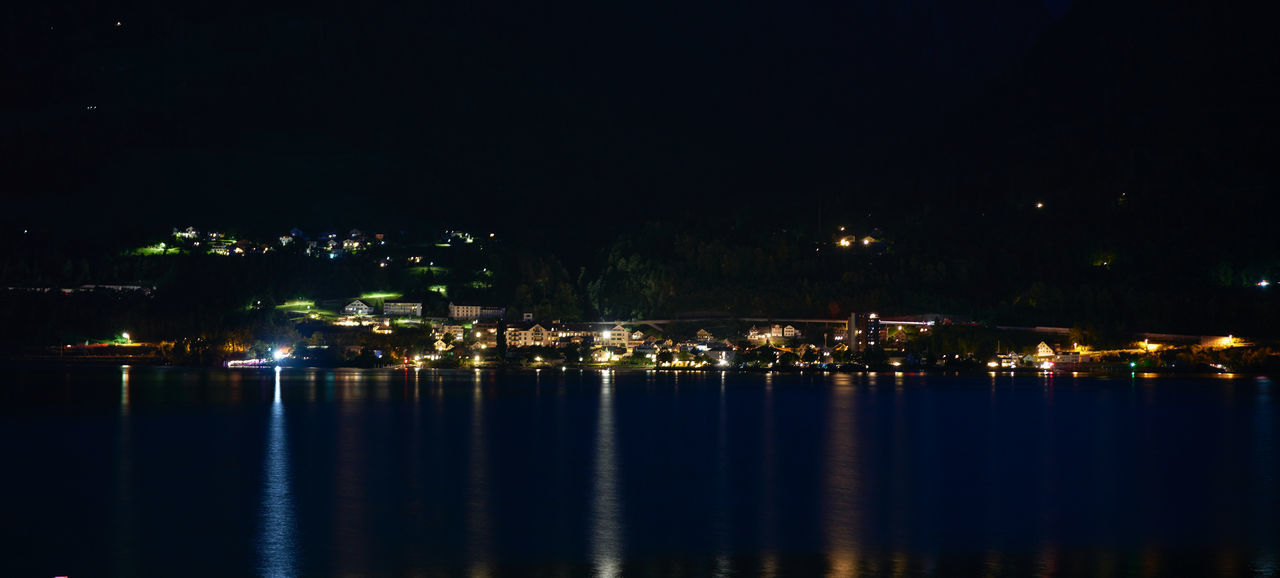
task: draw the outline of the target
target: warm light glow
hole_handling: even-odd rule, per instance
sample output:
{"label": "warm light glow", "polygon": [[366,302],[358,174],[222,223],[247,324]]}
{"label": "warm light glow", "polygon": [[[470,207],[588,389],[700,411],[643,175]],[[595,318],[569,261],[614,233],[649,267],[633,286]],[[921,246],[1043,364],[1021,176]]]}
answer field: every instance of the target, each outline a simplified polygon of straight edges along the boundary
{"label": "warm light glow", "polygon": [[606,331],[602,332],[602,338],[608,341],[611,337],[611,332],[609,331]]}
{"label": "warm light glow", "polygon": [[999,363],[996,361],[989,361],[988,363],[987,361],[987,366],[992,368],[999,367]]}
{"label": "warm light glow", "polygon": [[127,331],[122,333],[122,338],[127,341],[131,339],[130,335]]}

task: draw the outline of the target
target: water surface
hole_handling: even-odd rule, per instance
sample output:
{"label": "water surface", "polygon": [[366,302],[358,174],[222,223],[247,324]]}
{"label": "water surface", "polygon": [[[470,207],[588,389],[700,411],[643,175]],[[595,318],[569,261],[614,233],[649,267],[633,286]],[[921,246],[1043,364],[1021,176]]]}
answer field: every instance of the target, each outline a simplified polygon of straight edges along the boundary
{"label": "water surface", "polygon": [[140,368],[9,369],[0,388],[0,458],[3,462],[3,558],[0,575],[550,575],[1264,575],[1276,572],[1277,518],[1276,410],[1268,378],[1130,378],[698,373],[684,372],[352,370],[218,371]]}

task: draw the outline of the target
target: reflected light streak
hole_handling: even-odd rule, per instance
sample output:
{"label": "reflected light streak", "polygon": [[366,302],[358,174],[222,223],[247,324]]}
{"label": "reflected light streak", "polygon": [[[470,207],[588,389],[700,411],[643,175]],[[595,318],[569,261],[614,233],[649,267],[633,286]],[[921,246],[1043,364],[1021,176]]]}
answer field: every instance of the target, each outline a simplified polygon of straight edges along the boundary
{"label": "reflected light streak", "polygon": [[483,406],[482,377],[478,369],[473,376],[473,397],[470,439],[467,520],[468,544],[470,563],[469,576],[482,577],[491,575],[489,564],[491,553],[491,515],[489,509],[489,473],[487,467],[487,458]]}
{"label": "reflected light streak", "polygon": [[727,447],[727,426],[725,384],[725,374],[721,371],[721,378],[718,413],[717,444],[717,497],[716,501],[715,524],[719,551],[716,556],[714,576],[721,577],[734,575],[729,559],[730,543],[730,535],[732,524],[729,500],[730,492],[728,473],[730,466]]}
{"label": "reflected light streak", "polygon": [[770,551],[762,554],[760,569],[760,576],[768,578],[773,578],[778,576],[778,560],[776,554]]}
{"label": "reflected light streak", "polygon": [[129,414],[130,392],[130,366],[122,366],[121,371],[120,409],[121,416],[126,416]]}
{"label": "reflected light streak", "polygon": [[592,497],[590,547],[595,576],[614,577],[621,575],[623,550],[620,501],[614,426],[613,422],[612,375],[602,374],[602,385],[599,406],[594,465],[594,485]]}
{"label": "reflected light streak", "polygon": [[776,526],[777,522],[776,510],[777,476],[777,458],[775,444],[775,434],[773,392],[771,387],[765,387],[763,394],[760,471],[761,481],[761,495],[757,501],[760,509],[758,514],[759,542],[763,550],[761,564],[761,576],[776,576],[778,571],[777,555],[774,550],[777,546]]}
{"label": "reflected light streak", "polygon": [[[1270,390],[1271,382],[1268,377],[1257,377],[1256,406],[1254,421],[1253,466],[1264,475],[1255,478],[1254,494],[1260,498],[1254,505],[1257,527],[1261,535],[1275,536],[1277,523],[1272,515],[1276,507],[1276,483],[1277,475],[1274,422],[1275,414]],[[1257,554],[1252,570],[1255,575],[1273,576],[1278,572],[1274,550],[1264,546]]]}
{"label": "reflected light streak", "polygon": [[114,516],[117,526],[114,533],[115,573],[122,576],[134,575],[138,573],[134,554],[138,549],[135,538],[136,512],[134,501],[133,481],[132,436],[129,415],[130,387],[129,388],[130,368],[126,365],[121,368],[121,390],[119,430],[116,448],[116,511]]}
{"label": "reflected light streak", "polygon": [[854,426],[855,402],[855,390],[849,386],[829,389],[832,398],[826,420],[826,470],[824,474],[823,489],[827,506],[824,522],[825,546],[828,553],[830,574],[840,576],[855,576],[859,573],[858,542],[855,531],[859,515],[857,504],[858,484],[855,459],[856,445]]}
{"label": "reflected light streak", "polygon": [[280,369],[275,369],[274,398],[272,405],[267,444],[264,485],[260,510],[258,550],[259,556],[259,571],[264,576],[297,576],[296,545],[297,535],[286,432],[281,394]]}

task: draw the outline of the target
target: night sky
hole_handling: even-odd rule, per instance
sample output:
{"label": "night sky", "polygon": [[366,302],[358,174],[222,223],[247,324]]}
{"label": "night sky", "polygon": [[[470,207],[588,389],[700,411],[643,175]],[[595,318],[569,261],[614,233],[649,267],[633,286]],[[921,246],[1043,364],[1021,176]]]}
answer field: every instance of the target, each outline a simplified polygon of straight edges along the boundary
{"label": "night sky", "polygon": [[352,2],[224,3],[200,8],[183,3],[45,2],[7,3],[3,10],[0,158],[7,226],[134,226],[158,230],[188,224],[262,231],[453,224],[527,233],[566,219],[585,233],[607,232],[655,218],[730,213],[757,217],[783,227],[813,223],[815,213],[850,214],[868,207],[902,212],[885,198],[906,199],[926,210],[932,202],[990,204],[993,198],[1106,188],[1087,180],[1102,171],[1111,182],[1144,166],[1158,176],[1207,145],[1215,183],[1225,154],[1227,179],[1244,188],[1275,184],[1270,162],[1276,51],[1263,9],[1132,1],[998,0],[980,3],[858,1],[825,3],[643,2],[397,4]]}
{"label": "night sky", "polygon": [[687,213],[772,203],[778,197],[815,200],[843,196],[885,147],[895,146],[963,106],[1019,61],[1069,5],[1066,1],[1000,0],[984,3],[880,2],[784,3],[588,2],[534,6],[524,3],[393,4],[345,2],[220,4],[195,8],[184,3],[30,2],[3,8],[3,69],[7,87],[2,96],[4,195],[21,201],[5,222],[44,223],[69,219],[91,224],[110,218],[159,228],[186,223],[285,230],[293,226],[396,225],[421,221],[517,227],[561,217],[627,223],[673,211]]}

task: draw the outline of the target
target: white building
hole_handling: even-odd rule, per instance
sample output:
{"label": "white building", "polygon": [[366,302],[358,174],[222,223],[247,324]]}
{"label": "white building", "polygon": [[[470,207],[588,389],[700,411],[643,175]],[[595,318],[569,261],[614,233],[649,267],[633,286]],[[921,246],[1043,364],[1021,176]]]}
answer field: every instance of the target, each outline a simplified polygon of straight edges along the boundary
{"label": "white building", "polygon": [[372,307],[360,300],[355,300],[348,304],[343,309],[343,314],[351,316],[359,316],[370,315],[373,311]]}
{"label": "white building", "polygon": [[469,319],[492,318],[502,318],[505,314],[505,308],[499,307],[488,307],[476,305],[456,305],[450,302],[449,307],[449,316],[453,319]]}
{"label": "white building", "polygon": [[600,346],[627,349],[632,333],[619,324],[581,323],[563,323],[553,322],[549,324],[535,323],[523,323],[507,327],[506,332],[508,346],[513,348],[535,346],[560,346],[572,343],[589,343]]}
{"label": "white building", "polygon": [[392,316],[403,317],[421,317],[422,313],[422,303],[418,302],[384,302],[383,307],[383,315],[390,317]]}
{"label": "white building", "polygon": [[524,323],[520,325],[508,327],[506,331],[507,344],[509,348],[535,347],[553,346],[556,338],[540,323]]}

